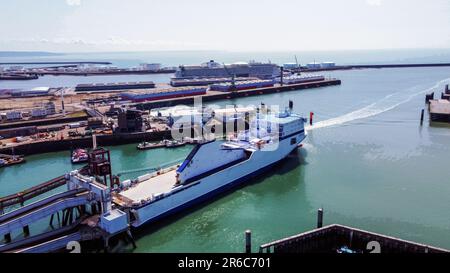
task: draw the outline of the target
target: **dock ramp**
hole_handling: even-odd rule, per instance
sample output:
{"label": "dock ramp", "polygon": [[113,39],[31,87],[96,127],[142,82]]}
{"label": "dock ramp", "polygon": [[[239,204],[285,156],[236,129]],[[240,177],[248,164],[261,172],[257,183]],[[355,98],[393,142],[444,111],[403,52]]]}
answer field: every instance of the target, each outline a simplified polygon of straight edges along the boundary
{"label": "dock ramp", "polygon": [[10,234],[14,230],[22,228],[31,224],[41,219],[49,216],[65,209],[87,204],[89,201],[89,192],[85,190],[78,190],[78,189],[54,195],[21,208],[1,216],[0,217],[0,235]]}

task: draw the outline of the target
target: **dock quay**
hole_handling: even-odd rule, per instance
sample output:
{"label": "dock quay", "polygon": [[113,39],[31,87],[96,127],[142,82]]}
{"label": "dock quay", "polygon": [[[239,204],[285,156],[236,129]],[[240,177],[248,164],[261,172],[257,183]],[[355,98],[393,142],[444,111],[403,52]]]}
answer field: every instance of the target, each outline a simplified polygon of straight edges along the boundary
{"label": "dock quay", "polygon": [[[205,95],[197,96],[195,97],[201,97],[204,102],[229,99],[252,96],[257,96],[267,94],[306,89],[337,85],[341,85],[341,80],[332,78],[334,79],[326,79],[321,81],[284,85],[276,85],[272,87],[268,87],[235,91],[231,92],[209,91]],[[158,108],[174,106],[182,104],[186,105],[190,105],[194,104],[195,96],[185,97],[167,99],[136,103],[130,104],[133,106],[141,110],[149,110],[154,108]]]}
{"label": "dock quay", "polygon": [[[92,137],[86,136],[88,137],[83,137],[71,139],[55,140],[41,141],[21,144],[14,147],[14,152],[25,155],[37,154],[49,152],[64,151],[70,150],[79,147],[92,147]],[[145,132],[100,135],[96,135],[98,144],[104,146],[110,146],[134,143],[145,141],[158,141],[171,138],[171,133],[170,129],[165,131]],[[4,148],[0,148],[0,153],[9,154],[11,153],[11,147]]]}
{"label": "dock quay", "polygon": [[81,116],[75,117],[63,117],[51,118],[47,118],[36,120],[31,120],[33,119],[27,120],[10,122],[2,124],[0,122],[0,130],[4,130],[9,129],[26,127],[35,126],[42,126],[60,124],[76,122],[83,121],[87,121],[88,119],[94,112],[90,111],[86,111],[86,114]]}
{"label": "dock quay", "polygon": [[357,253],[444,253],[448,254],[450,251],[445,249],[425,245],[363,230],[336,224],[331,225],[275,241],[260,246],[260,253]]}

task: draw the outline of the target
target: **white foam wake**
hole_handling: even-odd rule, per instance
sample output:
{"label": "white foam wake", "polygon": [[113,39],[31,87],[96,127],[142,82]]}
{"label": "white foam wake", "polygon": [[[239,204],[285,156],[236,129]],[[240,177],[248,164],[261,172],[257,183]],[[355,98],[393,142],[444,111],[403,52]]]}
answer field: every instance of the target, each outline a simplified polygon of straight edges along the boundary
{"label": "white foam wake", "polygon": [[355,111],[345,114],[341,116],[322,121],[316,123],[311,126],[307,126],[305,130],[310,130],[339,125],[352,121],[366,118],[381,114],[385,112],[393,109],[409,101],[416,96],[427,93],[441,86],[442,84],[450,81],[450,78],[448,78],[438,82],[431,87],[411,94],[403,92],[398,92],[390,94],[386,96],[380,100]]}

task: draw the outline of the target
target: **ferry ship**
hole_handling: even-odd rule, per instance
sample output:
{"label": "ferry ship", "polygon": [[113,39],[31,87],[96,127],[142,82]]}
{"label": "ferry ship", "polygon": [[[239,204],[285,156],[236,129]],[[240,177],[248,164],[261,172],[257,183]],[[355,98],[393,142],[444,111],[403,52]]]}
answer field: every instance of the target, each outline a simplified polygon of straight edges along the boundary
{"label": "ferry ship", "polygon": [[183,65],[178,68],[175,74],[175,79],[186,78],[194,78],[199,77],[203,78],[210,77],[256,77],[262,79],[271,79],[280,75],[280,68],[278,65],[270,63],[262,63],[251,61],[249,63],[243,62],[239,62],[231,64],[223,65],[212,60],[208,62],[198,65]]}
{"label": "ferry ship", "polygon": [[266,171],[285,158],[292,152],[298,148],[306,136],[304,125],[306,119],[287,110],[281,113],[265,114],[258,114],[251,122],[250,129],[240,133],[226,141],[209,140],[199,143],[195,147],[181,164],[164,169],[157,172],[141,176],[134,180],[125,180],[120,183],[120,189],[112,194],[112,200],[121,210],[130,212],[130,223],[132,227],[138,227],[144,224],[149,223],[198,203],[230,189]]}

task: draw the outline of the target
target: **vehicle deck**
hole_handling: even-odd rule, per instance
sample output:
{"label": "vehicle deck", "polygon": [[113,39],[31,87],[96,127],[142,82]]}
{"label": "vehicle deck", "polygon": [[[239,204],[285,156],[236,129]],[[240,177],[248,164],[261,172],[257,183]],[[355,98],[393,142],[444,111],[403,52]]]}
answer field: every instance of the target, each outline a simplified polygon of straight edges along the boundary
{"label": "vehicle deck", "polygon": [[143,181],[132,187],[124,191],[120,192],[120,196],[121,195],[134,202],[140,202],[141,200],[145,200],[149,198],[153,195],[156,196],[162,193],[170,192],[176,183],[176,168],[165,173],[160,174],[148,179]]}

